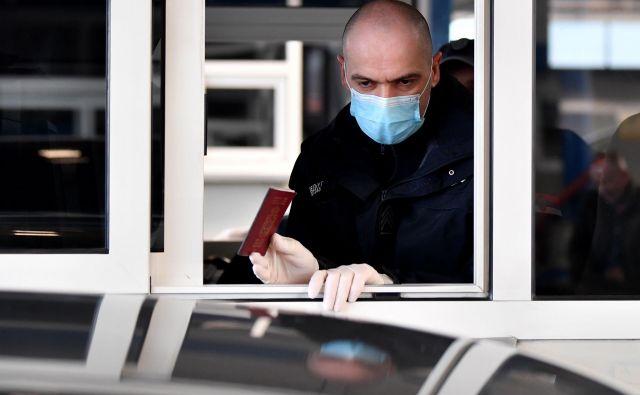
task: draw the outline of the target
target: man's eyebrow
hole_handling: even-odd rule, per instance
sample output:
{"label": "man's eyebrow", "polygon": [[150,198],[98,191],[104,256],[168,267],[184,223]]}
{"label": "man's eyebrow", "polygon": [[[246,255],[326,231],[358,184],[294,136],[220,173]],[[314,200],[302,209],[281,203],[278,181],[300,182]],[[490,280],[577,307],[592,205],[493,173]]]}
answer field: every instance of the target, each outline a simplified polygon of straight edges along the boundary
{"label": "man's eyebrow", "polygon": [[404,75],[403,75],[393,80],[393,81],[397,81],[409,79],[416,79],[421,77],[422,75],[419,73],[417,73],[413,72],[415,73],[411,73]]}
{"label": "man's eyebrow", "polygon": [[[415,79],[419,78],[423,75],[421,74],[416,72],[412,72],[401,76],[394,79],[393,82],[402,80],[411,79]],[[359,74],[354,74],[351,77],[351,79],[375,81],[370,78]]]}
{"label": "man's eyebrow", "polygon": [[350,77],[353,79],[366,80],[368,80],[372,81],[372,79],[368,77],[358,74],[354,74]]}

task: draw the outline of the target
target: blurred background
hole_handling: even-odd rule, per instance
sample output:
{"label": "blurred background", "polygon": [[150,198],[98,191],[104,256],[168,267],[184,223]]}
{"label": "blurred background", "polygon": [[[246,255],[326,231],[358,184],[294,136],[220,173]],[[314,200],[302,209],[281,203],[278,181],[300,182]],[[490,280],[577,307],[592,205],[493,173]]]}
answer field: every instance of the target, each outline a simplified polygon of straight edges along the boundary
{"label": "blurred background", "polygon": [[637,268],[640,256],[635,240],[639,231],[636,186],[640,176],[640,124],[636,121],[621,123],[640,110],[640,2],[621,0],[545,0],[536,2],[536,76],[534,164],[535,172],[535,233],[536,295],[543,297],[628,294],[639,295]]}

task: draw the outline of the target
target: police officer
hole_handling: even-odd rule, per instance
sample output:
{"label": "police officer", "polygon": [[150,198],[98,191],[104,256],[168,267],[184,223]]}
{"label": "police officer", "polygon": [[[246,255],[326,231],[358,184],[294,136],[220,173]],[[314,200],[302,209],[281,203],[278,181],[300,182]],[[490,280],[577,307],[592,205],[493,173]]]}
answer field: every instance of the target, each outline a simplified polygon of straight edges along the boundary
{"label": "police officer", "polygon": [[349,20],[344,30],[342,55],[338,56],[342,85],[351,93],[351,101],[327,127],[305,140],[288,184],[298,193],[292,205],[285,236],[274,235],[265,257],[255,253],[250,256],[254,274],[265,283],[292,284],[309,283],[309,297],[316,298],[324,285],[324,308],[338,311],[348,302],[355,302],[366,284],[378,285],[405,282],[456,283],[472,281],[473,208],[473,109],[464,88],[439,71],[440,52],[432,57],[432,42],[427,22],[416,9],[400,1],[380,0],[364,4]]}

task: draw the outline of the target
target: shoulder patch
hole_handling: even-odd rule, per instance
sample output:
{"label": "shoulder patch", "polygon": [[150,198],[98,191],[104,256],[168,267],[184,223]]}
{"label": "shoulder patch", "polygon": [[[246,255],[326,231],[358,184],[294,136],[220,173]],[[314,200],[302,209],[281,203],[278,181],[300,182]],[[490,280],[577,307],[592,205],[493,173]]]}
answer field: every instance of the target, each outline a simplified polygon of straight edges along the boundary
{"label": "shoulder patch", "polygon": [[321,192],[324,181],[320,181],[320,182],[314,184],[310,186],[309,187],[309,192],[311,197],[320,192]]}

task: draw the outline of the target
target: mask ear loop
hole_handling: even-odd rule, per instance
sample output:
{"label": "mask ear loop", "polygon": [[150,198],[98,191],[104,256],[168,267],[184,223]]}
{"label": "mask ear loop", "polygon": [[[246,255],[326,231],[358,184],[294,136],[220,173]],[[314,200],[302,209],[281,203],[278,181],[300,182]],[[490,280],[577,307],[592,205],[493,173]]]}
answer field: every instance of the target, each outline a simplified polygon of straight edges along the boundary
{"label": "mask ear loop", "polygon": [[[430,85],[431,84],[431,80],[433,73],[433,68],[430,68],[430,74],[427,82],[421,93],[420,92],[420,97],[422,97],[422,96]],[[420,118],[424,120],[429,104],[431,96],[429,96],[423,115],[422,113]]]}
{"label": "mask ear loop", "polygon": [[344,82],[348,83],[347,84],[347,88],[348,87],[350,91],[351,89],[351,85],[349,85],[349,78],[347,75],[347,62],[346,59],[342,65],[342,71],[344,71]]}
{"label": "mask ear loop", "polygon": [[420,94],[420,98],[423,95],[427,88],[428,87],[430,86],[431,80],[433,74],[433,70],[431,67],[430,72],[430,74],[427,82],[421,93]]}
{"label": "mask ear loop", "polygon": [[350,86],[346,68],[346,60],[343,64],[343,69],[344,73],[345,81],[349,89],[352,90],[352,88]]}

